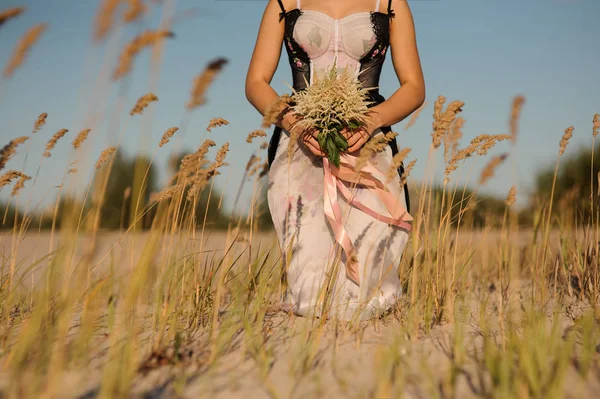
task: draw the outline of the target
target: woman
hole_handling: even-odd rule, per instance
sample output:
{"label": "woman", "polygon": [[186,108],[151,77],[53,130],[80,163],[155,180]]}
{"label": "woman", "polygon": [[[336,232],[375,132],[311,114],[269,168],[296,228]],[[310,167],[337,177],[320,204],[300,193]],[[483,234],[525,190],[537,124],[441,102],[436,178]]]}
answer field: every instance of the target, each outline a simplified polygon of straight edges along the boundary
{"label": "woman", "polygon": [[[364,321],[390,309],[401,293],[398,265],[408,239],[406,230],[378,220],[340,199],[345,231],[356,252],[356,278],[350,278],[350,264],[335,241],[341,242],[327,219],[324,209],[324,155],[313,132],[302,132],[298,144],[290,155],[287,150],[290,134],[300,116],[287,111],[279,120],[269,146],[269,179],[268,202],[285,262],[287,283],[287,295],[283,306],[302,316],[337,317],[346,320],[357,318]],[[381,68],[389,47],[400,87],[387,101],[375,89],[370,92],[375,105],[370,108],[370,122],[359,129],[343,131],[349,143],[348,154],[357,155],[363,145],[372,137],[390,131],[390,126],[406,118],[424,102],[425,90],[411,12],[405,0],[270,0],[264,13],[246,80],[246,97],[263,116],[279,95],[269,86],[280,59],[282,43],[286,49],[293,76],[294,90],[301,90],[312,82],[315,71],[330,67],[336,59],[337,68],[352,67],[364,87],[378,87]],[[373,192],[364,187],[354,188],[348,183],[356,199],[375,212],[386,215],[386,209]],[[392,141],[386,150],[375,154],[371,160],[381,171],[391,168],[393,154],[397,152],[396,142]],[[408,208],[399,174],[390,182],[386,180],[386,189]]]}

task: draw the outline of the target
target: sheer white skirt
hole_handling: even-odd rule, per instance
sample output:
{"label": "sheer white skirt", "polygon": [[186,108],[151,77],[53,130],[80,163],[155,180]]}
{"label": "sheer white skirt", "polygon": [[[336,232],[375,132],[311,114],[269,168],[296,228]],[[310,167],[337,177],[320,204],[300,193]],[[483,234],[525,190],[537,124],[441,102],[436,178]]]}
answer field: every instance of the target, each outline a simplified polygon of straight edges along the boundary
{"label": "sheer white skirt", "polygon": [[[268,202],[281,249],[282,264],[286,272],[287,290],[283,305],[298,315],[337,318],[344,320],[365,320],[379,316],[394,305],[402,293],[398,272],[401,257],[408,240],[408,233],[404,230],[377,220],[359,210],[348,205],[343,198],[339,197],[346,230],[356,249],[358,260],[360,287],[346,277],[345,257],[336,243],[324,213],[323,199],[324,179],[322,160],[302,145],[295,145],[292,154],[288,154],[289,133],[283,130],[273,163],[269,172]],[[348,187],[362,203],[381,214],[388,215],[386,208],[368,189],[348,183]],[[389,145],[383,152],[375,153],[371,161],[380,170],[387,172],[391,166],[392,154]],[[391,192],[406,206],[400,178],[396,172],[391,182],[386,182],[386,188]]]}

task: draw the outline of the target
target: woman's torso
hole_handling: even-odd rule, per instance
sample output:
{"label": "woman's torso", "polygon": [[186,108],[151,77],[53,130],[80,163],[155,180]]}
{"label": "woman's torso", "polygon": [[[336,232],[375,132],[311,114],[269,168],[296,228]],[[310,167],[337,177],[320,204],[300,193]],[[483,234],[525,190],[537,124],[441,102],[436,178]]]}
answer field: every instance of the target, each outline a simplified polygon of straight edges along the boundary
{"label": "woman's torso", "polygon": [[[281,18],[285,20],[284,42],[292,71],[294,89],[301,90],[306,87],[306,83],[311,84],[316,70],[330,68],[335,60],[338,69],[350,68],[362,83],[364,87],[378,87],[381,70],[389,45],[389,19],[394,16],[388,0],[387,13],[379,11],[380,0],[373,0],[373,10],[369,11],[353,13],[340,19],[335,19],[325,13],[314,10],[302,9],[300,0],[297,0],[297,9],[281,12]],[[374,101],[380,100],[377,89],[370,91]]]}

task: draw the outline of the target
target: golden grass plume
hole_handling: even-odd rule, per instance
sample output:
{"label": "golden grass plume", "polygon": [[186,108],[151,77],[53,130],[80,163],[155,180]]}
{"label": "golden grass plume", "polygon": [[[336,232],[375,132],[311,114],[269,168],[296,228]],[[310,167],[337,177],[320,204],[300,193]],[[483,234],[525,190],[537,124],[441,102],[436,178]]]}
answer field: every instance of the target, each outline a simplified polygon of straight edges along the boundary
{"label": "golden grass plume", "polygon": [[516,96],[513,101],[513,104],[511,110],[511,115],[509,124],[510,128],[510,132],[511,138],[513,143],[517,142],[516,141],[518,130],[518,123],[521,114],[522,108],[525,102],[525,98],[522,96]]}
{"label": "golden grass plume", "polygon": [[159,147],[162,147],[168,143],[170,139],[179,129],[178,127],[172,127],[165,131],[165,132],[162,137],[160,142],[159,143]]}
{"label": "golden grass plume", "polygon": [[250,133],[249,133],[246,139],[247,144],[248,143],[252,143],[253,139],[257,137],[266,137],[267,135],[267,133],[263,130],[256,130]]}
{"label": "golden grass plume", "polygon": [[137,20],[142,17],[147,10],[147,6],[145,4],[142,0],[127,0],[127,5],[128,7],[124,14],[124,20],[129,23]]}
{"label": "golden grass plume", "polygon": [[0,149],[0,170],[2,170],[8,162],[14,155],[16,151],[17,146],[23,143],[28,140],[29,136],[22,136],[12,140],[6,145]]}
{"label": "golden grass plume", "polygon": [[24,188],[25,184],[26,181],[31,180],[31,177],[23,173],[21,173],[18,180],[15,184],[11,193],[11,196],[17,196],[20,191]]}
{"label": "golden grass plume", "polygon": [[574,129],[574,127],[570,125],[565,131],[561,139],[560,144],[559,152],[559,156],[562,156],[567,148],[568,142],[572,137]]}
{"label": "golden grass plume", "polygon": [[24,176],[24,173],[14,170],[9,170],[1,176],[0,177],[0,189],[8,185],[14,180],[23,176]]}
{"label": "golden grass plume", "polygon": [[26,10],[26,7],[12,7],[0,12],[0,26],[1,26],[5,23],[11,19],[15,18],[21,14]]}
{"label": "golden grass plume", "polygon": [[96,17],[96,24],[94,30],[94,38],[96,41],[100,41],[104,39],[110,31],[114,23],[115,14],[117,10],[121,3],[121,0],[102,0]]}
{"label": "golden grass plume", "polygon": [[510,189],[506,199],[505,202],[506,205],[510,207],[511,206],[515,203],[516,200],[517,190],[515,185],[512,185]]}
{"label": "golden grass plume", "polygon": [[427,107],[428,103],[429,102],[425,102],[412,114],[411,118],[407,124],[404,129],[404,131],[406,131],[411,128],[415,124],[423,110]]}
{"label": "golden grass plume", "polygon": [[95,169],[100,169],[104,163],[106,163],[109,159],[116,151],[116,147],[112,146],[104,150],[100,155],[95,165]]}
{"label": "golden grass plume", "polygon": [[226,119],[219,117],[215,118],[213,118],[210,120],[208,125],[206,129],[209,132],[211,132],[213,128],[229,125],[229,123]]}
{"label": "golden grass plume", "polygon": [[53,135],[47,143],[43,155],[45,157],[50,157],[51,155],[50,151],[55,148],[56,143],[68,132],[68,129],[61,129]]}
{"label": "golden grass plume", "polygon": [[446,100],[443,96],[439,96],[434,106],[434,120],[432,124],[433,129],[432,136],[432,143],[434,148],[437,149],[441,144],[444,136],[454,121],[458,113],[462,112],[462,107],[464,106],[464,102],[456,100],[449,104],[444,112],[442,112],[443,106]]}
{"label": "golden grass plume", "polygon": [[74,149],[78,149],[85,141],[91,131],[91,129],[84,129],[78,133],[76,137],[73,141],[72,144],[74,148]]}
{"label": "golden grass plume", "polygon": [[137,114],[141,115],[143,113],[144,109],[148,107],[150,103],[158,101],[158,97],[155,94],[151,93],[147,93],[138,99],[135,105],[130,112],[131,117],[132,116]]}
{"label": "golden grass plume", "polygon": [[38,117],[35,123],[34,122],[34,127],[32,133],[35,133],[39,131],[45,125],[48,114],[46,113],[41,113]]}
{"label": "golden grass plume", "polygon": [[492,158],[486,165],[482,171],[479,180],[479,185],[484,185],[487,181],[493,177],[496,169],[508,156],[507,152],[497,156],[492,157]]}
{"label": "golden grass plume", "polygon": [[207,90],[228,62],[228,60],[224,58],[218,58],[211,61],[206,67],[203,72],[196,77],[192,88],[191,97],[189,101],[186,105],[187,110],[191,110],[205,104],[206,100],[205,95]]}
{"label": "golden grass plume", "polygon": [[175,36],[172,31],[158,30],[155,31],[149,30],[142,33],[136,37],[126,45],[119,58],[119,62],[113,74],[113,80],[117,80],[125,76],[131,71],[134,59],[143,49],[152,45],[166,38],[172,38]]}
{"label": "golden grass plume", "polygon": [[41,23],[28,30],[22,38],[21,38],[13,52],[12,56],[4,71],[4,77],[7,78],[11,76],[23,63],[27,55],[43,33],[47,28],[47,23]]}

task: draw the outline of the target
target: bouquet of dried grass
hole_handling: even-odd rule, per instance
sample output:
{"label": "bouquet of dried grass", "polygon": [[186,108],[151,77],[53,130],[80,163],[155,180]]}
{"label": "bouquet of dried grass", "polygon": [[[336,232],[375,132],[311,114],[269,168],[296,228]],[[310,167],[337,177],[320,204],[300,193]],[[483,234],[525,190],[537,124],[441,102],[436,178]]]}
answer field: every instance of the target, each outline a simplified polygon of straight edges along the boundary
{"label": "bouquet of dried grass", "polygon": [[356,129],[368,121],[368,107],[372,102],[368,100],[368,91],[374,88],[363,88],[360,81],[356,77],[347,67],[339,74],[335,61],[331,68],[315,72],[313,84],[308,84],[305,90],[297,91],[292,88],[293,92],[291,99],[294,105],[290,109],[303,118],[297,124],[304,129],[314,129],[318,131],[317,140],[322,150],[326,153],[329,160],[338,167],[340,163],[340,153],[348,150],[348,142],[341,132],[344,128]]}

